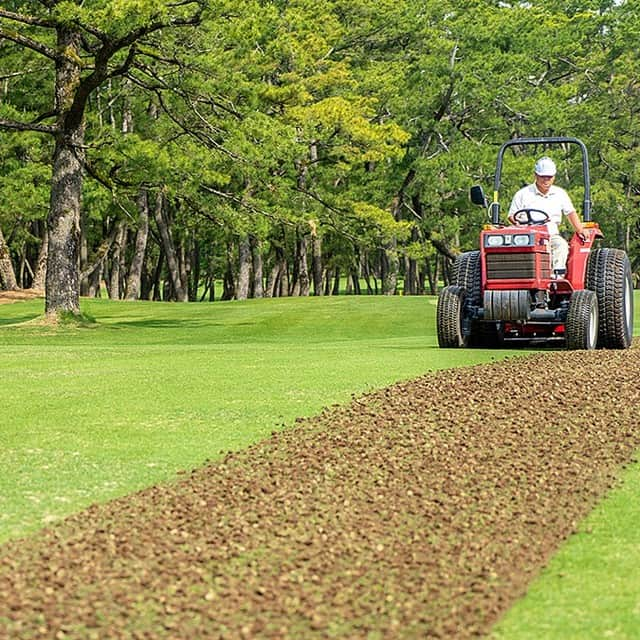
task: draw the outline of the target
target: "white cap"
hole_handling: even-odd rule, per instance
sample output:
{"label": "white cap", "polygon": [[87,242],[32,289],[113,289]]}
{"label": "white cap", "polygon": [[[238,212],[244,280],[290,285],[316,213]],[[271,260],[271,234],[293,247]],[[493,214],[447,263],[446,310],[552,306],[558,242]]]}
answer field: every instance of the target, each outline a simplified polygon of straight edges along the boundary
{"label": "white cap", "polygon": [[556,166],[552,159],[546,156],[539,159],[536,163],[534,169],[535,173],[540,176],[555,176],[556,172]]}

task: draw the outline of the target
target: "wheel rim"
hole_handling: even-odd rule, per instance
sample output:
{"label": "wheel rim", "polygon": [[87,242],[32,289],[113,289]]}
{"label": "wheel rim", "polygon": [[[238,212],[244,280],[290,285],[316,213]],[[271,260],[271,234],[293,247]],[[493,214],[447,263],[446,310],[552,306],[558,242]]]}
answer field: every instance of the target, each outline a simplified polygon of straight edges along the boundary
{"label": "wheel rim", "polygon": [[631,280],[627,276],[625,284],[624,304],[625,324],[625,331],[629,332],[633,322],[633,293]]}
{"label": "wheel rim", "polygon": [[594,300],[594,303],[591,307],[589,318],[589,329],[587,339],[587,349],[591,350],[596,348],[598,333],[598,320],[597,305]]}

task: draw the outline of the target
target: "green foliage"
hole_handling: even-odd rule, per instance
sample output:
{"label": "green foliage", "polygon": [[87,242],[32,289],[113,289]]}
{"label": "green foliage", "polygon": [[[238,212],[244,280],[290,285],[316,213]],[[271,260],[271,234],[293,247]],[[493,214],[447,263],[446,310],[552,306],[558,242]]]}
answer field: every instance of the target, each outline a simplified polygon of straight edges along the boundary
{"label": "green foliage", "polygon": [[345,168],[356,162],[375,162],[403,156],[401,145],[408,141],[409,135],[393,122],[379,125],[371,122],[376,112],[364,101],[352,101],[336,96],[321,100],[307,107],[291,108],[290,114],[294,124],[302,128],[308,140],[328,144],[331,155],[338,158],[338,168]]}
{"label": "green foliage", "polygon": [[[51,153],[48,141],[37,133],[21,133],[7,132],[0,136],[0,226],[10,239],[10,246],[30,249],[36,254],[41,240],[32,233],[34,223],[44,219],[48,208],[51,171],[47,155]],[[5,107],[2,111],[13,116],[16,112]]]}
{"label": "green foliage", "polygon": [[76,23],[91,25],[112,37],[121,37],[127,33],[136,25],[148,25],[158,21],[166,21],[171,14],[170,3],[157,0],[96,0],[79,3],[72,0],[64,0],[55,4],[53,15],[58,21],[73,27]]}
{"label": "green foliage", "polygon": [[395,238],[401,240],[407,240],[410,234],[411,224],[405,221],[397,221],[389,211],[376,207],[364,202],[353,202],[353,212],[355,219],[360,220],[363,226],[363,231],[374,227],[377,232],[375,237],[381,238],[383,242],[388,242]]}
{"label": "green foliage", "polygon": [[[99,183],[86,182],[84,200],[94,248],[111,220],[124,209],[135,219],[135,198],[141,187],[165,190],[180,212],[174,221],[178,236],[188,232],[208,241],[224,227],[226,237],[249,233],[268,239],[313,219],[321,236],[362,237],[361,248],[348,241],[333,244],[349,252],[384,246],[393,238],[401,254],[411,257],[430,254],[412,243],[456,251],[474,246],[485,214],[468,203],[468,186],[481,182],[489,192],[499,144],[514,136],[569,135],[584,139],[591,153],[594,211],[610,242],[635,253],[640,234],[635,213],[640,190],[637,161],[639,133],[636,115],[640,98],[637,79],[638,2],[579,1],[508,3],[484,0],[470,2],[335,0],[329,2],[256,0],[241,3],[219,0],[208,3],[197,28],[155,31],[138,41],[135,62],[123,77],[117,75],[93,93],[86,113],[88,157]],[[98,37],[117,38],[134,29],[193,14],[196,5],[147,0],[56,1],[50,13],[36,3],[12,2],[13,10],[56,19],[82,31],[88,47],[100,45]],[[0,117],[32,121],[51,110],[53,66],[32,50],[3,39],[1,52],[6,73]],[[28,217],[42,219],[48,146],[35,134],[19,134],[30,153],[19,169],[6,161],[0,171],[0,187],[14,194]],[[508,155],[501,198],[505,209],[513,192],[531,177],[531,158],[519,152]],[[583,196],[575,159],[560,153],[562,181],[578,204]],[[0,18],[0,28],[18,28],[47,46],[56,46],[53,31]],[[400,218],[401,225],[381,224],[380,210]],[[0,222],[12,224],[14,215],[6,205],[0,212]],[[226,242],[217,234],[218,261],[225,261]],[[126,46],[110,64],[122,64],[129,52]],[[18,236],[12,236],[14,253],[18,250]],[[126,115],[133,126],[122,130]]]}

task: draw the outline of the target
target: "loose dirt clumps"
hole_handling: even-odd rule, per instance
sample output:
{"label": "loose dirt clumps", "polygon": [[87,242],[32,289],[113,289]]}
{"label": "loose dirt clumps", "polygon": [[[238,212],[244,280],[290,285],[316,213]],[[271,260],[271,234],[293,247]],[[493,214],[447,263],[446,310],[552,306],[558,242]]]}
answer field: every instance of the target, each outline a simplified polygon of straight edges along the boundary
{"label": "loose dirt clumps", "polygon": [[34,537],[0,547],[0,637],[16,638],[472,638],[485,634],[608,488],[639,446],[640,350],[637,344],[629,351],[547,352],[469,368],[438,372],[356,398],[347,407],[334,407],[247,450],[193,472],[179,482],[161,485],[80,513]]}

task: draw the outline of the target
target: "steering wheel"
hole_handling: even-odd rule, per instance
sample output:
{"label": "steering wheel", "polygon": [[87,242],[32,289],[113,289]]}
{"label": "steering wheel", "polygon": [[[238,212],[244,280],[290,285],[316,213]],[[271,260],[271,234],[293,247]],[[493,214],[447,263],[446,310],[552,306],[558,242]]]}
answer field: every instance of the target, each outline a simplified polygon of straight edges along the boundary
{"label": "steering wheel", "polygon": [[549,221],[550,217],[545,211],[533,208],[524,208],[515,212],[511,217],[517,225],[544,225]]}

